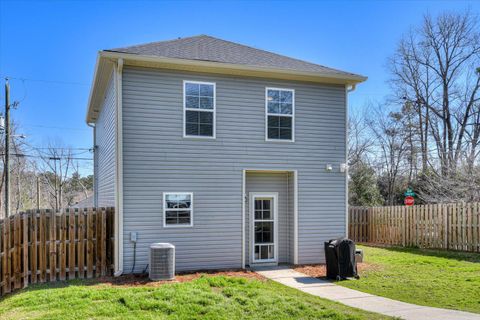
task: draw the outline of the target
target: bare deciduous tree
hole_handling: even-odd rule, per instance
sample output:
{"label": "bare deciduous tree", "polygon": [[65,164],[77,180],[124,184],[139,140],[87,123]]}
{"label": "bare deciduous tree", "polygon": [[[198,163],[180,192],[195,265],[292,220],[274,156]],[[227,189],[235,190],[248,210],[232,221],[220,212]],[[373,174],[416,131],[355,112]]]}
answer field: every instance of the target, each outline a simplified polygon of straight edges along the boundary
{"label": "bare deciduous tree", "polygon": [[368,155],[373,145],[373,142],[370,138],[369,133],[369,129],[363,116],[351,115],[348,122],[348,166],[354,166],[361,162],[368,161]]}
{"label": "bare deciduous tree", "polygon": [[410,31],[399,44],[395,54],[390,61],[390,67],[393,75],[392,84],[397,100],[409,103],[416,110],[418,126],[417,134],[421,145],[422,157],[422,171],[427,170],[430,151],[434,151],[435,159],[431,164],[439,165],[443,176],[454,174],[460,161],[468,148],[471,157],[477,154],[478,136],[478,106],[480,95],[480,31],[477,17],[467,12],[463,14],[453,13],[443,13],[436,18],[425,16],[421,27]]}
{"label": "bare deciduous tree", "polygon": [[407,139],[405,139],[406,132],[405,132],[402,120],[402,114],[389,112],[385,110],[385,106],[379,104],[375,110],[370,110],[369,113],[371,116],[368,122],[369,127],[375,139],[375,146],[378,151],[376,158],[378,165],[378,173],[384,175],[386,179],[386,189],[384,192],[386,196],[386,203],[390,205],[395,204],[396,194],[395,196],[396,185],[401,175],[404,174],[404,166],[405,156],[407,152]]}
{"label": "bare deciduous tree", "polygon": [[38,150],[38,154],[41,160],[39,166],[45,174],[43,174],[43,180],[53,200],[52,206],[57,210],[63,206],[63,192],[64,188],[72,169],[72,154],[71,149],[67,147],[60,141],[50,141],[45,149]]}

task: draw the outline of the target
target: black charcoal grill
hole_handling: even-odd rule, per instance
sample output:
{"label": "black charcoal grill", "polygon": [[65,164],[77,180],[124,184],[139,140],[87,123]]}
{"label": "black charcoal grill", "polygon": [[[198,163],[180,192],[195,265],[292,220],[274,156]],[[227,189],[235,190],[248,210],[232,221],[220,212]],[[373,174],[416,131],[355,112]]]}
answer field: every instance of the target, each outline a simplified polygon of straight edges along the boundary
{"label": "black charcoal grill", "polygon": [[342,280],[346,279],[350,277],[359,278],[355,261],[355,244],[352,240],[345,238],[338,238],[340,239],[335,239],[325,242],[325,252],[327,271],[327,277],[331,279]]}

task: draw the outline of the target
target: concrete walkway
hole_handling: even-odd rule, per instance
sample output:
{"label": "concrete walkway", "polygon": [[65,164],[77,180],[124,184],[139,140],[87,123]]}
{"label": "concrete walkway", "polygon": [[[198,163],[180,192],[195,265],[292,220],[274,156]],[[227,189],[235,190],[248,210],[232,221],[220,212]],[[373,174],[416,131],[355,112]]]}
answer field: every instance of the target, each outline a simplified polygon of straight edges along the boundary
{"label": "concrete walkway", "polygon": [[265,277],[285,285],[319,297],[338,302],[353,307],[364,310],[401,318],[407,320],[422,320],[426,319],[445,320],[480,320],[480,314],[475,314],[466,312],[430,307],[421,306],[398,301],[365,293],[337,285],[332,282],[311,277],[295,271],[288,267],[258,267],[253,270]]}

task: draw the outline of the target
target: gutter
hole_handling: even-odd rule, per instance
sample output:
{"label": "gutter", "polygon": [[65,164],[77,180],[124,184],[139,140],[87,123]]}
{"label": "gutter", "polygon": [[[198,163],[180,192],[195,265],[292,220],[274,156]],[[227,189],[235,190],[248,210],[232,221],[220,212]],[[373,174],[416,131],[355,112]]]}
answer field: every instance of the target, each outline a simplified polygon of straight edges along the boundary
{"label": "gutter", "polygon": [[115,73],[116,97],[116,163],[115,195],[116,212],[115,227],[115,248],[114,263],[115,269],[114,276],[117,277],[123,274],[123,132],[122,111],[123,107],[122,94],[122,83],[123,59],[119,58],[116,63]]}

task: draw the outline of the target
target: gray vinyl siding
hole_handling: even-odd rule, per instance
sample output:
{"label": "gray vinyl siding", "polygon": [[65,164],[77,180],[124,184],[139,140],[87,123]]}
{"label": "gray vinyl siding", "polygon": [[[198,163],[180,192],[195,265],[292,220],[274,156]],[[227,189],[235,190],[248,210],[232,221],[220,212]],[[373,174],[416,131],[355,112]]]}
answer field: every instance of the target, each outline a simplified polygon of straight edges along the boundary
{"label": "gray vinyl siding", "polygon": [[246,181],[246,193],[247,197],[246,202],[245,230],[246,234],[246,243],[245,247],[246,257],[246,264],[251,263],[252,251],[252,244],[250,241],[250,237],[251,223],[250,218],[252,215],[250,204],[250,192],[265,192],[278,193],[278,215],[277,219],[278,239],[278,263],[287,263],[294,262],[290,260],[289,243],[289,230],[294,227],[290,224],[289,217],[294,215],[293,210],[289,212],[289,184],[288,173],[274,173],[252,172],[247,172]]}
{"label": "gray vinyl siding", "polygon": [[[323,241],[345,234],[345,173],[339,173],[340,164],[345,162],[345,87],[338,85],[325,85],[254,78],[244,78],[141,68],[125,67],[123,77],[123,157],[124,213],[124,273],[130,272],[133,264],[133,246],[130,240],[130,232],[138,232],[135,272],[143,270],[148,262],[148,245],[154,242],[169,242],[175,244],[177,270],[242,267],[242,169],[298,170],[299,263],[317,263],[323,261]],[[183,80],[216,82],[216,139],[183,138]],[[265,90],[266,86],[295,89],[295,142],[265,142]],[[193,192],[194,201],[193,216],[193,227],[163,228],[162,192]],[[324,172],[326,163],[334,164],[334,172]]]}
{"label": "gray vinyl siding", "polygon": [[114,83],[114,78],[112,73],[105,95],[105,99],[103,103],[99,117],[95,125],[95,141],[96,145],[95,152],[95,197],[97,206],[115,206],[115,160],[116,112],[116,89]]}

